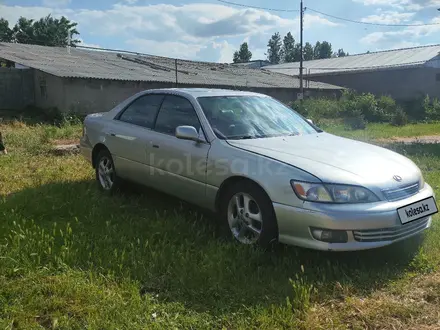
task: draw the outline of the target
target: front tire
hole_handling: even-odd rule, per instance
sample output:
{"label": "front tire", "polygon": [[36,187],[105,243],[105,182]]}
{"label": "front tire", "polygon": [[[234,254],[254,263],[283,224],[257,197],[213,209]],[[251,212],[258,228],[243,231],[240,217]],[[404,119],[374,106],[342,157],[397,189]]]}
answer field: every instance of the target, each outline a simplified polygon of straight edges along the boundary
{"label": "front tire", "polygon": [[97,156],[96,161],[95,171],[96,179],[99,185],[100,189],[108,193],[112,193],[119,189],[120,184],[120,180],[117,176],[112,156],[108,150],[101,150]]}
{"label": "front tire", "polygon": [[229,188],[223,197],[221,208],[221,217],[228,227],[234,238],[240,243],[250,245],[258,245],[264,248],[268,247],[278,239],[278,231],[276,218],[271,201],[267,195],[257,184],[247,181],[239,181]]}

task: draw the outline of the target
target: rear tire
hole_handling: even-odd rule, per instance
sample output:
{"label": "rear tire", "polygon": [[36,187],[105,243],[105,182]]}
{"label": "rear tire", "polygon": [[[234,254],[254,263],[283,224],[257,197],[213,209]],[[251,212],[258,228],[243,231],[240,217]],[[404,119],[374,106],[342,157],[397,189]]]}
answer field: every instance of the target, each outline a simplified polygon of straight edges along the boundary
{"label": "rear tire", "polygon": [[98,183],[101,190],[111,194],[116,191],[119,190],[121,182],[120,178],[117,175],[112,156],[108,150],[101,150],[98,154],[96,158],[95,173],[96,179]]}
{"label": "rear tire", "polygon": [[266,249],[278,240],[278,230],[276,218],[271,201],[265,192],[255,183],[248,181],[240,181],[229,187],[223,196],[220,207],[220,212],[221,220],[229,230],[229,233],[239,242],[243,244],[254,245],[258,245]]}

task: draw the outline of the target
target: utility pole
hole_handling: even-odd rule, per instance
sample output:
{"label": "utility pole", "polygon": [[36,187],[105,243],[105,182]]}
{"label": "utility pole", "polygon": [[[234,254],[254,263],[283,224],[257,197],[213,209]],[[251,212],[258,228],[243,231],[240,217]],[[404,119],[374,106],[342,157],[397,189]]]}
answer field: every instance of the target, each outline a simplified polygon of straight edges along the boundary
{"label": "utility pole", "polygon": [[175,77],[176,89],[178,86],[178,70],[177,57],[175,60]]}
{"label": "utility pole", "polygon": [[71,32],[69,31],[68,30],[67,46],[67,51],[69,55],[71,52]]}
{"label": "utility pole", "polygon": [[304,12],[303,5],[303,1],[301,0],[300,3],[300,93],[301,101],[303,98],[303,18]]}

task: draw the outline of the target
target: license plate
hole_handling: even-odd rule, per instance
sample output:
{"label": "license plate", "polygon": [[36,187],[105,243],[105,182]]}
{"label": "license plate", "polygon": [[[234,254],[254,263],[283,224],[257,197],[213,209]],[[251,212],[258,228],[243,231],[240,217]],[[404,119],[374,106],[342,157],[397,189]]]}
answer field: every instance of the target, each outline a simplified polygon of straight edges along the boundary
{"label": "license plate", "polygon": [[428,198],[403,207],[397,209],[401,223],[405,224],[418,219],[437,213],[438,211],[435,200],[432,196]]}

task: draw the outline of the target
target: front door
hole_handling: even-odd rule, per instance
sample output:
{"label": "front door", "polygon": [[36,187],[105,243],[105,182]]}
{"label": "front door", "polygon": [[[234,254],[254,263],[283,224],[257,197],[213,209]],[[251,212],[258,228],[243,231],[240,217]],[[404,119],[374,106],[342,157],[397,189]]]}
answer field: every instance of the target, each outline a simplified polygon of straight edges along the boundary
{"label": "front door", "polygon": [[151,141],[151,146],[148,162],[152,168],[152,180],[157,188],[182,199],[199,205],[204,203],[205,195],[206,169],[208,152],[210,148],[210,144],[206,142],[198,142],[180,139],[176,138],[175,133],[176,127],[183,125],[193,126],[200,132],[200,136],[205,140],[201,125],[195,110],[190,101],[183,97],[172,95],[167,95],[164,100],[158,114],[154,129],[154,135]]}

